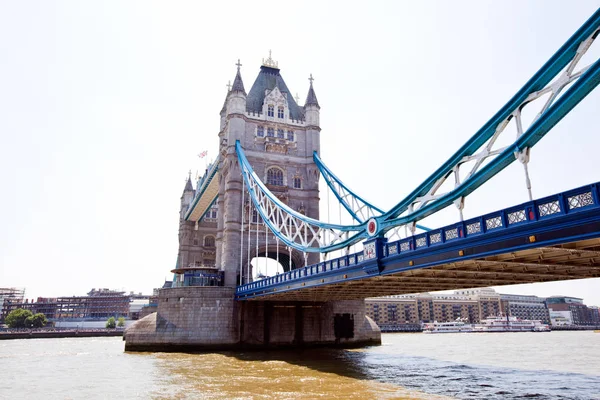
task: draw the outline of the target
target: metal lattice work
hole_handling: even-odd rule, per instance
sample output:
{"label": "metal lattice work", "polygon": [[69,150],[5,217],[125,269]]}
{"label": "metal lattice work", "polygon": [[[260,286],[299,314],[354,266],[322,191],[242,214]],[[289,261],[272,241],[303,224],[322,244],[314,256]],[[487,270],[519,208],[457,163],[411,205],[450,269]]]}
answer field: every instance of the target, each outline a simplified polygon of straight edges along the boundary
{"label": "metal lattice work", "polygon": [[574,209],[583,207],[594,204],[594,201],[591,192],[587,192],[585,193],[579,194],[568,198],[569,209]]}
{"label": "metal lattice work", "polygon": [[455,229],[446,230],[445,233],[445,238],[447,241],[450,240],[455,239],[459,237],[457,228],[453,228]]}
{"label": "metal lattice work", "polygon": [[508,223],[509,225],[524,221],[526,220],[525,210],[520,210],[510,213],[508,213]]}
{"label": "metal lattice work", "polygon": [[[541,138],[600,82],[600,61],[596,60],[593,64],[579,68],[579,62],[586,53],[600,32],[600,11],[597,11],[561,48],[506,105],[445,163],[431,176],[408,196],[384,215],[385,220],[381,227],[386,230],[396,226],[418,221],[454,203],[462,211],[465,197],[518,158],[525,166],[526,184],[531,198],[531,187],[527,170],[529,151]],[[501,148],[496,145],[500,136],[509,134],[507,128],[511,122],[515,122],[516,137],[510,145]],[[523,108],[537,105],[539,110],[531,123],[526,127],[522,117]],[[439,191],[446,182],[453,183],[453,188],[445,191]]]}
{"label": "metal lattice work", "polygon": [[503,226],[501,217],[499,216],[495,217],[494,217],[487,219],[486,220],[486,229],[489,230],[490,230],[501,227]]}
{"label": "metal lattice work", "polygon": [[304,252],[318,252],[325,253],[347,247],[359,241],[365,236],[365,224],[347,226],[327,223],[310,218],[290,208],[269,191],[254,172],[247,159],[239,142],[236,142],[236,150],[246,188],[254,206],[267,226],[277,238],[287,245]]}
{"label": "metal lattice work", "polygon": [[[330,171],[325,167],[317,156],[313,157],[323,177],[340,202],[357,222],[353,225],[337,225],[314,220],[291,209],[275,197],[258,178],[245,157],[243,150],[237,141],[236,148],[246,186],[254,205],[270,230],[286,245],[305,252],[318,252],[325,253],[349,247],[367,237],[367,221],[374,218],[369,226],[375,229],[370,235],[400,236],[400,228],[405,226],[414,236],[418,221],[454,203],[462,211],[467,196],[517,159],[524,164],[527,188],[531,196],[531,187],[527,170],[530,149],[600,83],[600,59],[578,69],[579,63],[600,32],[600,10],[598,10],[550,59],[526,84],[519,92],[446,162],[396,206],[384,213],[352,192]],[[537,206],[541,217],[561,212],[560,204],[556,201]],[[432,243],[440,243],[442,239],[441,232],[432,235],[416,237],[416,248]],[[508,146],[497,147],[498,139],[509,135],[507,127],[514,121],[516,137]],[[570,208],[583,207],[593,200],[582,194],[568,198]],[[539,111],[527,127],[522,117],[524,108],[537,105]],[[494,229],[503,225],[502,219],[497,217],[485,219],[486,229]],[[524,215],[518,212],[508,217],[506,224],[521,222]],[[468,224],[466,233],[481,232],[483,227],[479,224]],[[454,234],[446,232],[446,239],[452,239]],[[447,181],[452,188],[448,189],[443,186]]]}
{"label": "metal lattice work", "polygon": [[353,192],[323,163],[315,151],[313,154],[313,159],[321,174],[327,184],[339,201],[349,213],[356,222],[362,223],[373,217],[378,216],[384,213],[384,211],[369,203]]}
{"label": "metal lattice work", "polygon": [[476,222],[474,223],[468,224],[466,228],[467,228],[467,234],[469,235],[477,233],[481,233],[481,226],[480,222]]}
{"label": "metal lattice work", "polygon": [[[340,203],[348,212],[353,219],[358,223],[366,222],[370,218],[380,216],[385,213],[381,209],[364,200],[362,197],[356,194],[350,189],[325,165],[316,152],[313,152],[313,159],[323,178]],[[393,228],[386,232],[386,237],[391,241],[398,240],[407,236],[409,226],[401,225]],[[429,228],[416,224],[410,224],[410,231],[413,235],[416,229],[423,231],[429,231]]]}
{"label": "metal lattice work", "polygon": [[554,214],[562,212],[561,211],[560,205],[557,199],[556,201],[552,201],[548,203],[542,204],[538,206],[538,209],[540,217],[544,217],[545,216]]}

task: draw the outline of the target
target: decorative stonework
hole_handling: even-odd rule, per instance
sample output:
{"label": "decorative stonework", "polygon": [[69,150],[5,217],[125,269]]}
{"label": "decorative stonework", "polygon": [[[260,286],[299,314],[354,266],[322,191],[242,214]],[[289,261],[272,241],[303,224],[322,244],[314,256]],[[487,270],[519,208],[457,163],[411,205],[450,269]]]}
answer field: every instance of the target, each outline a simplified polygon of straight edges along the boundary
{"label": "decorative stonework", "polygon": [[268,152],[278,153],[283,154],[287,154],[287,145],[283,144],[271,143],[267,143],[264,149]]}

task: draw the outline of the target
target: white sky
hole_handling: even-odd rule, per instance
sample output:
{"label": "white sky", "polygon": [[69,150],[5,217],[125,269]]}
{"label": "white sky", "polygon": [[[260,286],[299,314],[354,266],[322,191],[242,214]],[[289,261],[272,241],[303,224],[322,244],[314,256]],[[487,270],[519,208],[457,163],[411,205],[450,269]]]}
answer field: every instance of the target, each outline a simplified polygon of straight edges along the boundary
{"label": "white sky", "polygon": [[[234,80],[236,59],[241,58],[244,83],[248,91],[258,72],[261,60],[271,48],[289,88],[305,100],[310,72],[321,107],[322,158],[353,190],[386,209],[404,197],[453,153],[515,93],[600,5],[597,1],[330,2],[76,2],[0,2],[0,286],[26,287],[26,297],[80,295],[97,286],[147,292],[169,278],[176,259],[179,199],[188,170],[204,170],[204,162],[195,156],[203,149],[215,158],[220,112],[228,80]],[[597,164],[600,118],[600,90],[594,91],[533,150],[530,166],[534,197],[540,197],[600,180]],[[466,219],[527,200],[520,164],[514,164],[466,200]],[[583,297],[587,304],[600,304],[599,279],[501,288],[505,292],[543,295],[562,294]],[[458,211],[450,209],[426,221],[431,228],[458,221]],[[600,56],[597,42],[592,55]]]}

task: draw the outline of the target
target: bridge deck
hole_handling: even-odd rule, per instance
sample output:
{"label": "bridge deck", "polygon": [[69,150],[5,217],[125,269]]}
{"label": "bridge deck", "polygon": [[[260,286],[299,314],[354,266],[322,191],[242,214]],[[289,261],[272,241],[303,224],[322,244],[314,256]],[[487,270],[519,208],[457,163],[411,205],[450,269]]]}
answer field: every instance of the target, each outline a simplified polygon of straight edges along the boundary
{"label": "bridge deck", "polygon": [[326,285],[309,287],[301,290],[275,292],[268,295],[254,298],[255,300],[292,301],[313,301],[346,300],[381,296],[489,286],[498,286],[516,284],[600,277],[600,239],[591,239],[559,246],[530,249],[464,261],[448,263],[433,267],[410,270],[358,280],[343,281]]}
{"label": "bridge deck", "polygon": [[279,300],[316,301],[353,299],[399,294],[478,287],[600,277],[600,185],[593,184],[474,218],[388,244],[383,237],[366,241],[364,251],[284,273],[280,275],[237,287],[236,296],[237,300]]}

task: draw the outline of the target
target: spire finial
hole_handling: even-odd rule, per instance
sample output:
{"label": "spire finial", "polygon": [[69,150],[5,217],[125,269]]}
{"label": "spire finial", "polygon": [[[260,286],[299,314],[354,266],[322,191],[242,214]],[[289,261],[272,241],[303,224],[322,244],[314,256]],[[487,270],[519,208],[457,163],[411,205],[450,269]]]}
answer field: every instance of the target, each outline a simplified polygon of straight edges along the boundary
{"label": "spire finial", "polygon": [[192,174],[191,168],[188,172],[188,180],[192,179],[191,178],[191,172]]}
{"label": "spire finial", "polygon": [[238,60],[236,64],[235,64],[237,67],[238,72],[240,71],[240,67],[243,65],[240,63],[240,59],[238,57]]}
{"label": "spire finial", "polygon": [[300,97],[299,97],[298,93],[296,93],[295,98],[296,103],[299,104]]}
{"label": "spire finial", "polygon": [[312,87],[314,79],[312,75],[312,74],[311,72],[309,79],[308,79],[310,82],[310,86]]}
{"label": "spire finial", "polygon": [[277,62],[272,59],[272,53],[270,49],[269,52],[269,57],[265,60],[263,57],[262,61],[262,65],[268,67],[278,69],[278,62]]}
{"label": "spire finial", "polygon": [[226,86],[228,90],[228,92],[231,91],[231,81],[229,80]]}

